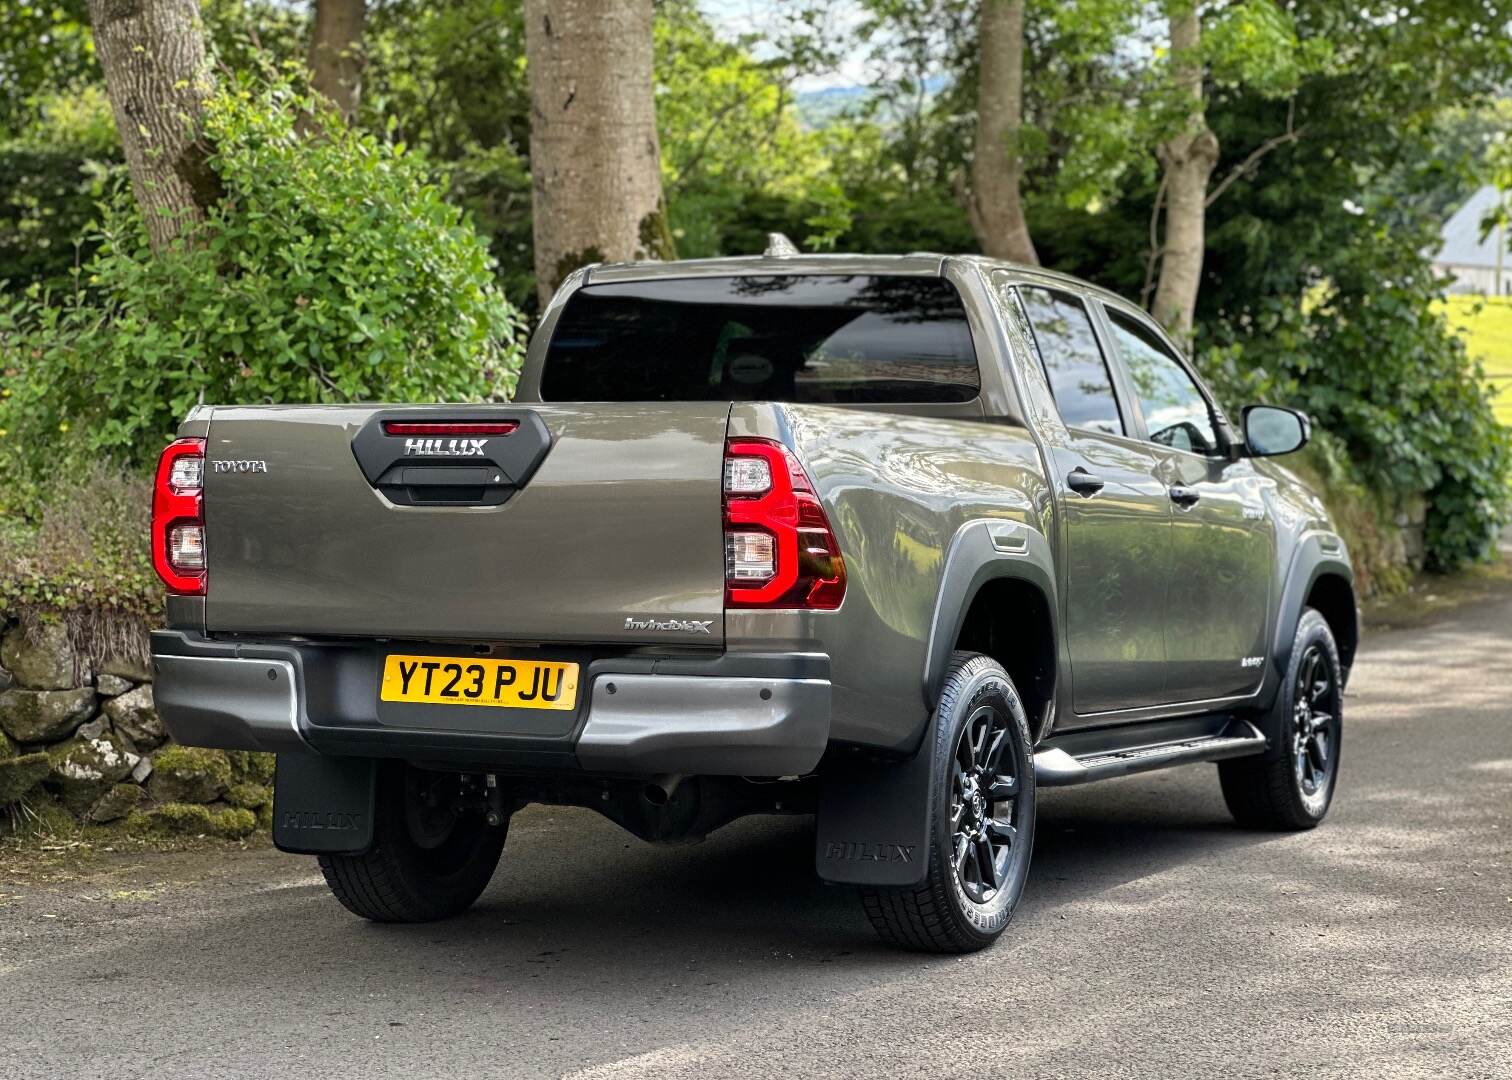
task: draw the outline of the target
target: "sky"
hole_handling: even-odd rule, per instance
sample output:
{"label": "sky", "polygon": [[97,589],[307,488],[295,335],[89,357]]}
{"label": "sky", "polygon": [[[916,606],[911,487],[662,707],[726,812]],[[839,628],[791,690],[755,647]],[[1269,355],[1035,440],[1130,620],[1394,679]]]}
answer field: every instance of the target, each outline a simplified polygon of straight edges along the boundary
{"label": "sky", "polygon": [[[699,0],[699,8],[723,31],[732,38],[745,34],[755,34],[764,39],[780,27],[780,0]],[[799,92],[865,85],[872,81],[864,50],[854,46],[849,54],[842,57],[838,67],[833,71],[801,77],[795,81],[794,88]],[[865,18],[865,10],[857,0],[831,0],[827,12],[838,40],[855,41],[853,31]]]}

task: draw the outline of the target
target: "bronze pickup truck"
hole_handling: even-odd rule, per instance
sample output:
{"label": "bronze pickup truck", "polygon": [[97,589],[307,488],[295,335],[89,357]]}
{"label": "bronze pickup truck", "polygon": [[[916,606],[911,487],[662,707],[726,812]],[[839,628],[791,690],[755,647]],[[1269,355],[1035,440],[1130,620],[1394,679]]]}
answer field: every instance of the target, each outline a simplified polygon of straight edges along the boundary
{"label": "bronze pickup truck", "polygon": [[856,889],[881,936],[902,946],[955,953],[987,946],[1003,931],[1024,888],[1034,836],[1036,790],[1202,760],[1216,762],[1225,800],[1242,826],[1308,829],[1327,813],[1339,765],[1342,693],[1359,636],[1349,557],[1319,498],[1267,458],[1299,449],[1310,432],[1301,413],[1255,404],[1233,425],[1174,345],[1138,307],[1076,279],[968,256],[798,256],[780,242],[762,257],[590,267],[570,277],[543,313],[512,402],[482,405],[202,406],[189,416],[158,465],[152,531],[154,561],[170,592],[166,628],[153,636],[157,700],[168,727],[182,743],[276,752],[275,842],[317,858],[334,895],[356,914],[381,921],[435,920],[467,909],[496,871],[512,812],[532,802],[590,807],[651,842],[694,840],[746,813],[814,814],[817,875]]}

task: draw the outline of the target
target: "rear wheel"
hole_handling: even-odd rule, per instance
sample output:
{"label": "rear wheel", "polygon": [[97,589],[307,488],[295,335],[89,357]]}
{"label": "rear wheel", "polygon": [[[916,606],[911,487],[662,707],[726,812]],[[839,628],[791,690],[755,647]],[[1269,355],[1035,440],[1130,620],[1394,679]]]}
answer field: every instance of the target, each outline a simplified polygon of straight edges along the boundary
{"label": "rear wheel", "polygon": [[457,774],[426,771],[388,761],[381,767],[376,794],[373,847],[363,855],[322,855],[318,861],[333,895],[352,913],[379,922],[425,922],[450,917],[468,909],[486,887],[500,858],[507,831],[507,821],[491,827],[481,812],[457,809]]}
{"label": "rear wheel", "polygon": [[1299,620],[1287,672],[1265,727],[1270,746],[1263,755],[1219,762],[1219,774],[1225,801],[1237,822],[1251,828],[1299,830],[1315,827],[1327,813],[1336,786],[1342,737],[1342,671],[1337,647],[1327,622],[1317,610],[1306,609]]}
{"label": "rear wheel", "polygon": [[934,742],[920,751],[934,756],[934,795],[931,807],[930,842],[925,880],[915,887],[864,890],[861,898],[870,921],[884,940],[907,948],[938,953],[966,953],[991,945],[1008,925],[1027,878],[1035,824],[1035,786],[1027,716],[1017,693],[1005,670],[989,657],[958,651],[945,678],[933,727]]}

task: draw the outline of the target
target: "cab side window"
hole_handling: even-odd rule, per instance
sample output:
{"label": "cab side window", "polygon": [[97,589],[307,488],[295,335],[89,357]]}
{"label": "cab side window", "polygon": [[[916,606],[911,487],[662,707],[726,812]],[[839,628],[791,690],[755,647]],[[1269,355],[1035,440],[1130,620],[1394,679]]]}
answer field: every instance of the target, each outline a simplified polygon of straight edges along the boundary
{"label": "cab side window", "polygon": [[1219,450],[1218,441],[1208,403],[1191,377],[1156,334],[1137,320],[1110,307],[1107,311],[1122,358],[1145,419],[1151,442],[1198,454],[1214,454]]}
{"label": "cab side window", "polygon": [[1062,420],[1069,427],[1122,435],[1125,431],[1107,366],[1086,308],[1080,300],[1070,295],[1035,287],[1020,287],[1019,294],[1032,328],[1035,345]]}

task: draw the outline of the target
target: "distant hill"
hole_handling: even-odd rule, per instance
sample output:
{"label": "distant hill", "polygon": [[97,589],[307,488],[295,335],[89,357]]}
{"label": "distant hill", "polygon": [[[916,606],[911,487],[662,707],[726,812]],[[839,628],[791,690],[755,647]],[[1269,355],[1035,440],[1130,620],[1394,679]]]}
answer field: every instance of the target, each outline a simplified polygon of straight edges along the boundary
{"label": "distant hill", "polygon": [[[796,96],[796,106],[802,123],[809,128],[823,127],[841,117],[861,111],[875,94],[874,87],[859,85],[848,85],[801,91]],[[932,97],[949,84],[948,76],[941,74],[925,79],[926,96]]]}
{"label": "distant hill", "polygon": [[872,88],[860,86],[826,87],[825,88],[801,92],[796,97],[796,105],[801,119],[805,126],[812,128],[825,126],[836,118],[859,110],[873,94]]}

